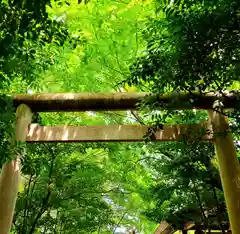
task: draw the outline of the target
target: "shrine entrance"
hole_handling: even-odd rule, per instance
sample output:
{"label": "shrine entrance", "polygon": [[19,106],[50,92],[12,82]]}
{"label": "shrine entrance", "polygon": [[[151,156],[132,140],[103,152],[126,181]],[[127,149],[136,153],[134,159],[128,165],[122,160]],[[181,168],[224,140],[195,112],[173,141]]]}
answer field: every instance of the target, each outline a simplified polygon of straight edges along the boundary
{"label": "shrine entrance", "polygon": [[[36,123],[32,123],[32,113],[37,112],[68,112],[114,110],[132,110],[137,108],[136,105],[143,99],[147,98],[150,94],[142,93],[86,93],[78,94],[64,93],[62,94],[46,94],[24,95],[17,95],[13,96],[13,101],[14,105],[17,109],[16,114],[16,141],[32,143],[63,142],[127,142],[144,141],[144,137],[148,131],[149,127],[142,125],[118,125],[96,126],[41,126]],[[207,95],[203,96],[194,93],[194,99],[187,94],[181,94],[178,98],[180,105],[174,106],[171,103],[171,109],[203,109],[208,110],[209,116],[209,121],[198,124],[184,125],[167,125],[154,133],[154,141],[178,141],[187,135],[189,141],[209,141],[214,144],[220,172],[232,233],[236,234],[240,233],[239,223],[240,215],[240,206],[239,165],[236,151],[226,117],[222,113],[223,108],[233,108],[237,106],[239,96],[232,94],[228,94],[220,98],[211,92]],[[10,163],[5,163],[2,169],[0,184],[0,233],[5,234],[9,233],[12,221],[20,175],[20,159],[18,158]],[[165,95],[158,98],[159,103],[163,104],[164,108],[169,108],[172,96]]]}

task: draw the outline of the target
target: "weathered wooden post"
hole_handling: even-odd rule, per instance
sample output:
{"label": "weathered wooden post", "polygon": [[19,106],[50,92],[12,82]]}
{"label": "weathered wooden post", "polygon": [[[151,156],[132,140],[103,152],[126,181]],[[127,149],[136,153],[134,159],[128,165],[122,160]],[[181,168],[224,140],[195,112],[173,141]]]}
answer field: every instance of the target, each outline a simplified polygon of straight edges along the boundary
{"label": "weathered wooden post", "polygon": [[[11,228],[15,205],[17,197],[20,180],[20,169],[21,165],[19,154],[14,161],[13,159],[11,162],[5,162],[2,168],[0,179],[0,234],[8,234]],[[25,104],[21,104],[17,109],[16,116],[16,141],[25,142],[27,137],[28,127],[31,122],[32,117],[32,113],[29,107]]]}
{"label": "weathered wooden post", "polygon": [[230,223],[233,234],[240,234],[240,175],[239,164],[236,151],[233,140],[232,135],[230,131],[227,119],[224,115],[221,114],[223,107],[219,101],[214,104],[214,111],[209,111],[209,115],[215,136],[215,149],[219,167],[222,184]]}

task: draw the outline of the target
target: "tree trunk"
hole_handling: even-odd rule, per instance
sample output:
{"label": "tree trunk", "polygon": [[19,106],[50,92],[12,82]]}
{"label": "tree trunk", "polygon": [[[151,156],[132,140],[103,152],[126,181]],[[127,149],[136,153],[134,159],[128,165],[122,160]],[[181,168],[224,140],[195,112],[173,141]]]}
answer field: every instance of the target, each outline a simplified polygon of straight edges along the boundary
{"label": "tree trunk", "polygon": [[196,231],[195,229],[195,234],[204,234],[204,233],[201,228],[200,225],[195,225]]}

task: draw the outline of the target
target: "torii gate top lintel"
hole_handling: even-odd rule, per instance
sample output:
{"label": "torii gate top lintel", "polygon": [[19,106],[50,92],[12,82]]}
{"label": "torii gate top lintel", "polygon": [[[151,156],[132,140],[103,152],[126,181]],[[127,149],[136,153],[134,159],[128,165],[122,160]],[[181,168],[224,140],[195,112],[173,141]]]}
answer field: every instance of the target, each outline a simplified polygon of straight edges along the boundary
{"label": "torii gate top lintel", "polygon": [[[13,102],[15,107],[21,104],[26,104],[35,112],[50,112],[85,111],[92,110],[90,111],[113,110],[125,110],[136,109],[139,102],[143,99],[148,97],[153,94],[140,92],[136,93],[129,93],[124,93],[58,93],[36,94],[31,95],[27,94],[21,94],[13,95]],[[183,93],[172,95],[167,94],[158,96],[157,99],[161,105],[161,108],[184,109],[212,109],[212,106],[215,100],[219,99],[219,95],[213,92],[211,92],[204,94],[194,93]],[[239,106],[240,93],[235,91],[227,91],[221,98],[225,108],[234,108]]]}

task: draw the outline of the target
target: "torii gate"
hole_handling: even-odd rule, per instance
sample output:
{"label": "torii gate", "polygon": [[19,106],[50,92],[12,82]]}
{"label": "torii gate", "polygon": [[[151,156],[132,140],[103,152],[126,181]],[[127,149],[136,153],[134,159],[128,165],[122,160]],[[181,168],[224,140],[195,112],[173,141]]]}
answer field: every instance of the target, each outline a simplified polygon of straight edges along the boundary
{"label": "torii gate", "polygon": [[[52,126],[40,126],[36,124],[31,124],[32,112],[88,111],[89,110],[95,111],[108,110],[125,110],[136,109],[136,104],[142,99],[147,97],[149,93],[84,93],[76,94],[66,93],[59,94],[12,95],[14,105],[17,109],[16,114],[16,140],[24,142],[91,142],[96,141],[100,142],[121,141],[143,141],[143,136],[147,133],[148,127],[139,125],[119,125],[97,126],[66,126],[62,127]],[[178,105],[170,108],[181,109],[204,109],[209,110],[210,123],[205,123],[190,125],[178,125],[164,126],[162,130],[155,132],[155,141],[178,141],[186,134],[190,135],[193,131],[205,129],[205,134],[200,140],[210,141],[214,143],[228,212],[231,228],[233,234],[240,234],[239,222],[240,218],[240,179],[239,166],[237,154],[229,128],[227,120],[215,107],[220,108],[219,104],[213,108],[214,103],[220,98],[212,92],[204,96],[196,93],[194,94],[180,94],[178,98]],[[11,226],[18,189],[20,174],[20,159],[18,158],[10,163],[6,162],[3,166],[0,179],[0,234],[8,234]],[[221,99],[224,108],[234,108],[239,107],[239,95],[232,93],[226,93]],[[171,101],[172,97],[167,95],[159,96],[158,101],[163,104],[168,108]],[[216,134],[223,132],[227,134]]]}

